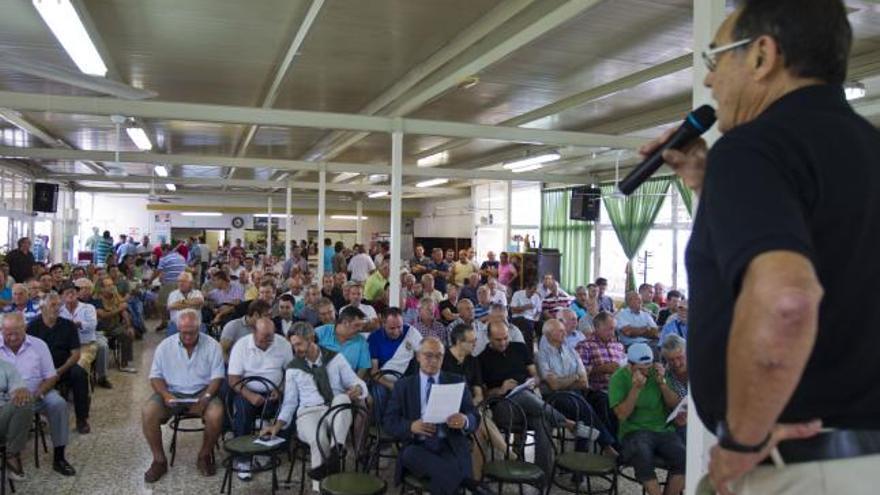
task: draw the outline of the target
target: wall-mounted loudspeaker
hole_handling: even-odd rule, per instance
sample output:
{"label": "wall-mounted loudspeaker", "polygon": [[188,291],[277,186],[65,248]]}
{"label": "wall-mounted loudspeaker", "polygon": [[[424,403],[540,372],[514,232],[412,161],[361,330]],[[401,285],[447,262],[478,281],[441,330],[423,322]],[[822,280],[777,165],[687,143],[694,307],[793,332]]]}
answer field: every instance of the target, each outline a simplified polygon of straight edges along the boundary
{"label": "wall-mounted loudspeaker", "polygon": [[34,185],[34,194],[32,204],[33,211],[38,212],[42,212],[53,213],[57,211],[57,204],[59,185],[55,184],[35,182]]}
{"label": "wall-mounted loudspeaker", "polygon": [[600,213],[601,191],[598,187],[586,186],[572,189],[571,192],[570,215],[570,219],[574,220],[593,221],[599,221]]}

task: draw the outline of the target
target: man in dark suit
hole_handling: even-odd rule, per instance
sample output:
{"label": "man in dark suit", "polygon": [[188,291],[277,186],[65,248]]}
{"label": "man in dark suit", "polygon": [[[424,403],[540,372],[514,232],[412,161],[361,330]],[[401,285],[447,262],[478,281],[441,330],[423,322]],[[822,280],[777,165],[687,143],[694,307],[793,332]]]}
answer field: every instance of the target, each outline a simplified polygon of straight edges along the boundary
{"label": "man in dark suit", "polygon": [[451,495],[461,487],[482,493],[482,489],[471,477],[472,472],[469,435],[479,427],[479,417],[473,405],[470,393],[465,386],[459,411],[448,418],[445,424],[430,424],[422,421],[422,412],[427,405],[432,385],[464,382],[463,376],[441,372],[444,350],[443,344],[433,336],[423,339],[418,350],[419,373],[402,378],[396,382],[385,412],[384,429],[404,444],[397,461],[396,483],[401,481],[404,469],[419,477],[429,479],[429,490],[432,495]]}

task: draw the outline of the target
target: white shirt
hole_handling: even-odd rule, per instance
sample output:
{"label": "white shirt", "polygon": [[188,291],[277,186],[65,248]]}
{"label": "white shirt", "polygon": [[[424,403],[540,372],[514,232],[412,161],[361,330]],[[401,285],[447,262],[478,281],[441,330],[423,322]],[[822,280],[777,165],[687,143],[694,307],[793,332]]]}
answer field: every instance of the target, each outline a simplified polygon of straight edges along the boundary
{"label": "white shirt", "polygon": [[[473,325],[476,336],[476,341],[474,349],[472,353],[474,357],[478,356],[488,345],[489,341],[488,330],[488,325],[479,321],[475,321]],[[521,331],[516,325],[508,324],[509,334],[509,341],[514,342],[525,343],[524,336]]]}
{"label": "white shirt", "polygon": [[[273,340],[270,346],[264,351],[256,345],[253,334],[238,340],[231,350],[228,368],[228,374],[244,377],[260,376],[281,387],[285,367],[293,358],[292,346],[282,337],[273,333]],[[265,387],[258,383],[253,382],[248,384],[248,388],[257,392],[266,392]]]}
{"label": "white shirt", "polygon": [[[405,372],[414,356],[416,350],[420,344],[422,339],[421,333],[415,328],[405,324],[406,333],[403,340],[397,348],[391,358],[385,362],[381,369],[384,370],[390,370],[398,372],[402,374]],[[380,329],[376,331],[384,331],[384,329]],[[387,377],[393,379],[394,377]]]}
{"label": "white shirt", "polygon": [[511,299],[510,306],[513,307],[521,307],[532,303],[532,308],[516,314],[511,313],[511,317],[522,317],[536,322],[539,320],[541,313],[542,300],[536,291],[531,297],[527,297],[526,290],[519,290],[514,293]]}
{"label": "white shirt", "polygon": [[433,378],[433,382],[432,386],[439,384],[439,373],[432,375],[427,375],[421,371],[419,372],[420,380],[420,400],[422,408],[420,409],[424,412],[427,406],[428,400],[429,399],[428,392],[428,382],[429,378]]}
{"label": "white shirt", "polygon": [[[297,369],[291,368],[286,370],[285,377],[284,398],[278,418],[287,425],[291,424],[294,413],[299,406],[305,407],[324,406],[324,400],[319,391],[312,375]],[[337,395],[343,393],[353,386],[358,386],[361,391],[361,397],[365,399],[368,395],[367,385],[354,372],[342,354],[336,354],[332,360],[327,364],[326,369],[333,394]],[[321,364],[321,354],[312,364],[317,365]]]}
{"label": "white shirt", "polygon": [[98,324],[95,306],[78,301],[75,309],[71,314],[66,304],[61,306],[59,316],[74,322],[80,322],[81,326],[78,329],[80,343],[84,345],[95,341],[97,337],[96,329]]}
{"label": "white shirt", "polygon": [[508,306],[506,292],[500,289],[496,288],[496,290],[491,294],[490,298],[490,302],[500,304],[506,307]]}
{"label": "white shirt", "polygon": [[366,253],[361,253],[353,256],[350,260],[347,268],[351,273],[351,280],[362,283],[366,281],[371,271],[375,270],[376,267],[372,259]]}
{"label": "white shirt", "polygon": [[423,293],[422,298],[427,297],[433,300],[435,304],[438,304],[447,298],[438,290],[434,289],[432,293]]}
{"label": "white shirt", "polygon": [[244,266],[240,265],[240,266],[234,269],[230,267],[229,272],[230,276],[234,276],[238,278],[239,282],[243,273],[246,273],[246,268],[245,270]]}
{"label": "white shirt", "polygon": [[212,338],[204,334],[200,334],[192,355],[187,355],[186,349],[181,342],[178,333],[162,340],[155,351],[149,378],[163,379],[171,393],[178,394],[195,394],[206,388],[214,379],[221,379],[225,377],[224,361],[220,344]]}
{"label": "white shirt", "polygon": [[[373,307],[366,304],[359,304],[356,308],[363,312],[365,316],[366,320],[378,319],[378,315]],[[352,307],[352,305],[350,304],[340,309],[340,314],[346,307]]]}
{"label": "white shirt", "polygon": [[[187,300],[200,299],[204,302],[203,294],[198,289],[191,289],[185,296],[179,289],[175,289],[168,297],[167,304],[169,306],[182,301]],[[183,310],[169,310],[170,316],[170,320],[176,324],[178,313]]]}

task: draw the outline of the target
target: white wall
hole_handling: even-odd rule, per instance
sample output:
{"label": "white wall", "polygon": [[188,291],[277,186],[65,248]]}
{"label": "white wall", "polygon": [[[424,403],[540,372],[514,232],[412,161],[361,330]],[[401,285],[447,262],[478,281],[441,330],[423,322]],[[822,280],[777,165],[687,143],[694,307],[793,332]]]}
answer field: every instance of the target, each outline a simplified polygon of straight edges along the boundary
{"label": "white wall", "polygon": [[423,200],[419,206],[422,216],[415,219],[414,224],[414,236],[419,237],[471,238],[474,234],[474,226],[473,214],[471,210],[472,202],[470,197],[464,197],[442,200],[433,199]]}

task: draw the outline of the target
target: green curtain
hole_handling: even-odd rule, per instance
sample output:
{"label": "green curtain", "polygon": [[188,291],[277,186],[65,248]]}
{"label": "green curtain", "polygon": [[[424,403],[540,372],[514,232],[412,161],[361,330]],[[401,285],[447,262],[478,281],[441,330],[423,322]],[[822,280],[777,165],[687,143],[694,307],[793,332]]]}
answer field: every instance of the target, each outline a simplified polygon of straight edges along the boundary
{"label": "green curtain", "polygon": [[542,248],[557,248],[561,252],[560,285],[571,294],[578,285],[585,285],[590,279],[591,238],[593,226],[591,222],[573,220],[569,220],[569,213],[571,197],[571,190],[554,190],[550,191],[542,191],[542,209],[540,235]]}
{"label": "green curtain", "polygon": [[674,183],[684,203],[688,212],[692,219],[694,214],[693,209],[693,191],[684,184],[681,178],[676,176],[674,180]]}
{"label": "green curtain", "polygon": [[662,177],[648,180],[629,197],[619,197],[614,194],[617,188],[616,184],[601,185],[604,204],[612,225],[625,254],[629,260],[626,267],[627,279],[627,290],[635,290],[635,277],[632,262],[645,240],[660,210],[671,181],[669,177]]}

